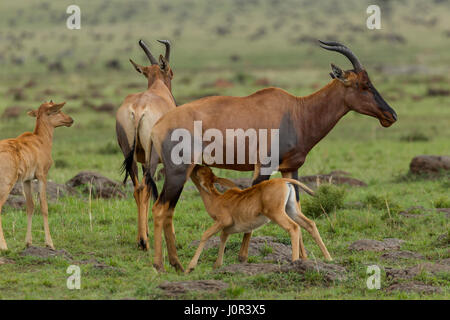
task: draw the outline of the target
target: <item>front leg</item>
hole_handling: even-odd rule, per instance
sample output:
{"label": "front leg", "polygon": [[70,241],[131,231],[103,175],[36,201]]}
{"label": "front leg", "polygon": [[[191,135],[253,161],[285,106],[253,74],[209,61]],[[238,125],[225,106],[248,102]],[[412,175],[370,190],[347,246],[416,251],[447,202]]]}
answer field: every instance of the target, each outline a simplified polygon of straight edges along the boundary
{"label": "front leg", "polygon": [[42,178],[38,178],[40,204],[41,206],[41,212],[43,216],[44,225],[45,237],[45,242],[46,246],[52,249],[55,249],[53,243],[50,233],[48,222],[48,209],[46,193],[46,186],[47,184],[46,177],[40,177]]}
{"label": "front leg", "polygon": [[32,219],[34,208],[34,204],[32,196],[31,181],[24,181],[23,184],[23,188],[25,196],[26,201],[27,221],[26,245],[28,247],[32,245]]}
{"label": "front leg", "polygon": [[224,231],[222,231],[220,238],[221,241],[220,244],[219,250],[218,257],[213,267],[215,269],[220,267],[223,263],[223,257],[227,239],[228,239],[229,235],[229,234]]}

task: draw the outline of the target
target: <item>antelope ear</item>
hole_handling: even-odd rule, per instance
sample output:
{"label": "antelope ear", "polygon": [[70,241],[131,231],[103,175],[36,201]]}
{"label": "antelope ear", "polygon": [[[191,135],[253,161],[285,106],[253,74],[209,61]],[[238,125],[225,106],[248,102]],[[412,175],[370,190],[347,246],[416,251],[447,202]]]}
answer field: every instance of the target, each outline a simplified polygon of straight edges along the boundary
{"label": "antelope ear", "polygon": [[61,109],[65,104],[65,102],[59,104],[55,104],[47,109],[47,113],[49,114],[53,114],[59,112]]}
{"label": "antelope ear", "polygon": [[208,187],[206,186],[205,185],[203,181],[202,182],[201,180],[200,185],[204,190],[205,191],[209,194],[211,194],[211,193]]}
{"label": "antelope ear", "polygon": [[28,111],[27,114],[28,115],[32,117],[37,117],[37,110],[30,110],[32,111]]}
{"label": "antelope ear", "polygon": [[138,72],[142,74],[143,74],[143,66],[137,64],[131,59],[128,60],[132,63],[132,64],[136,70]]}
{"label": "antelope ear", "polygon": [[214,182],[219,184],[225,187],[230,188],[238,188],[238,186],[232,181],[228,179],[224,178],[216,177],[215,181]]}
{"label": "antelope ear", "polygon": [[169,67],[169,63],[165,58],[164,56],[160,55],[159,57],[159,61],[160,69],[164,71],[167,71],[168,67]]}
{"label": "antelope ear", "polygon": [[331,77],[340,81],[345,85],[348,86],[351,84],[349,80],[347,78],[347,73],[337,66],[331,63],[332,73],[330,73]]}

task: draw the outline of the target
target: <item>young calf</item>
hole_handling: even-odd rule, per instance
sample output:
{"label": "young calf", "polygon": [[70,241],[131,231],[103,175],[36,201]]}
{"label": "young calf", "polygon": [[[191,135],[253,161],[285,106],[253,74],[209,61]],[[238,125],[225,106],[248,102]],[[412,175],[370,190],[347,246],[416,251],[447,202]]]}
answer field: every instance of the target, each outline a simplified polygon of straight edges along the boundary
{"label": "young calf", "polygon": [[242,262],[246,260],[248,253],[248,246],[252,230],[256,229],[271,220],[279,225],[290,234],[292,246],[292,261],[299,259],[299,248],[302,258],[306,260],[307,256],[303,243],[299,225],[305,228],[313,237],[327,260],[332,260],[330,255],[322,240],[314,222],[303,215],[298,204],[292,184],[296,184],[310,194],[315,194],[307,186],[295,180],[283,178],[272,179],[264,181],[252,187],[242,190],[235,188],[230,189],[222,194],[215,189],[214,182],[230,187],[235,187],[234,183],[229,180],[215,176],[209,167],[196,166],[191,174],[191,178],[199,191],[207,211],[216,222],[203,234],[197,250],[188,267],[187,272],[192,271],[197,264],[200,255],[207,240],[221,230],[219,254],[214,266],[216,268],[222,265],[224,249],[229,234],[245,232],[245,234],[239,255]]}
{"label": "young calf", "polygon": [[27,246],[32,245],[32,237],[31,233],[32,217],[34,206],[31,190],[31,180],[38,179],[39,192],[41,209],[43,215],[45,235],[45,242],[48,247],[55,249],[50,234],[48,223],[48,209],[46,197],[46,192],[47,174],[53,162],[51,154],[52,142],[54,128],[61,126],[70,127],[73,123],[73,119],[60,111],[66,102],[57,105],[51,101],[41,105],[38,109],[28,112],[28,115],[37,118],[35,128],[33,133],[27,132],[14,139],[0,140],[0,250],[7,250],[7,246],[4,238],[1,221],[1,210],[3,205],[6,201],[11,190],[17,181],[22,181],[26,201],[28,220],[26,239]]}

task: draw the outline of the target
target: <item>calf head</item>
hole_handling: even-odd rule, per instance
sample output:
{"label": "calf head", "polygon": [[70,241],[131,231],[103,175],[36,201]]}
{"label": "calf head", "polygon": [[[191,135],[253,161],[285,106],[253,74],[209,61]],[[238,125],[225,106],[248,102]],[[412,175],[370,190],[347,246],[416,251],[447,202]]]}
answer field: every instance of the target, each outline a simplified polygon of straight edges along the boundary
{"label": "calf head", "polygon": [[73,124],[74,120],[69,116],[61,111],[62,108],[65,104],[65,102],[59,103],[55,103],[52,101],[43,103],[37,110],[28,111],[28,115],[37,118],[37,121],[43,122],[50,126],[55,128],[57,127],[64,126],[69,127]]}
{"label": "calf head", "polygon": [[218,183],[225,187],[229,188],[233,188],[237,187],[234,182],[225,178],[216,177],[209,167],[197,165],[193,170],[192,175],[191,173],[191,178],[196,185],[201,187],[205,191],[210,194],[214,191],[217,192],[216,187],[215,189],[214,183]]}
{"label": "calf head", "polygon": [[387,127],[391,126],[397,119],[397,114],[382,97],[373,85],[369,78],[368,74],[359,61],[349,48],[337,42],[324,42],[319,40],[321,47],[325,49],[338,52],[346,56],[352,63],[354,69],[345,71],[331,63],[332,72],[330,73],[331,77],[338,80],[343,84],[345,89],[344,98],[344,102],[348,108],[359,113],[368,115],[377,118],[382,126]]}
{"label": "calf head", "polygon": [[159,63],[151,53],[148,47],[144,42],[140,39],[139,44],[144,51],[150,61],[151,65],[149,66],[143,66],[136,63],[130,58],[130,61],[136,70],[147,78],[148,82],[148,87],[150,87],[157,79],[161,79],[169,89],[171,92],[171,81],[173,77],[173,72],[169,65],[170,53],[171,43],[167,40],[157,40],[166,46],[165,56],[159,55]]}

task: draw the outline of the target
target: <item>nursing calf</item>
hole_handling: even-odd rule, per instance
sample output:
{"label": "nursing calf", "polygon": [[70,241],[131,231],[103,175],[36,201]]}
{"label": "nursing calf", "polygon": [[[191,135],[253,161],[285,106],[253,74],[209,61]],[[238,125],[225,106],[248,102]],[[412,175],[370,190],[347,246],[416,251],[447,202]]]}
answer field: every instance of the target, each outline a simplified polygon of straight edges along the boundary
{"label": "nursing calf", "polygon": [[4,238],[1,221],[1,213],[2,207],[6,201],[10,192],[17,181],[23,182],[23,187],[26,201],[28,220],[26,239],[27,247],[32,244],[31,226],[34,207],[31,190],[31,182],[34,178],[38,180],[40,203],[44,222],[45,238],[46,247],[54,248],[48,225],[48,209],[46,195],[47,174],[53,162],[51,155],[52,143],[54,128],[61,126],[70,127],[73,123],[73,119],[61,111],[65,103],[57,104],[51,101],[40,106],[38,110],[29,111],[28,115],[37,118],[35,128],[33,133],[27,132],[14,139],[0,140],[0,250],[7,250],[7,245]]}
{"label": "nursing calf", "polygon": [[313,237],[327,260],[332,260],[330,255],[322,240],[314,222],[303,215],[297,202],[293,185],[297,185],[310,194],[314,193],[303,184],[293,179],[280,178],[264,181],[252,187],[242,190],[235,188],[230,189],[222,194],[215,189],[214,182],[230,187],[236,187],[232,181],[215,176],[209,167],[196,166],[191,174],[191,178],[199,191],[207,211],[215,223],[203,235],[195,254],[190,263],[186,272],[190,272],[196,267],[199,257],[208,239],[221,230],[219,254],[214,266],[216,268],[222,265],[224,250],[227,239],[230,234],[244,232],[245,234],[239,255],[240,262],[247,261],[248,253],[248,247],[252,231],[270,221],[275,222],[290,234],[292,246],[292,261],[299,259],[300,255],[304,259],[308,258],[303,244],[300,226],[306,229]]}

